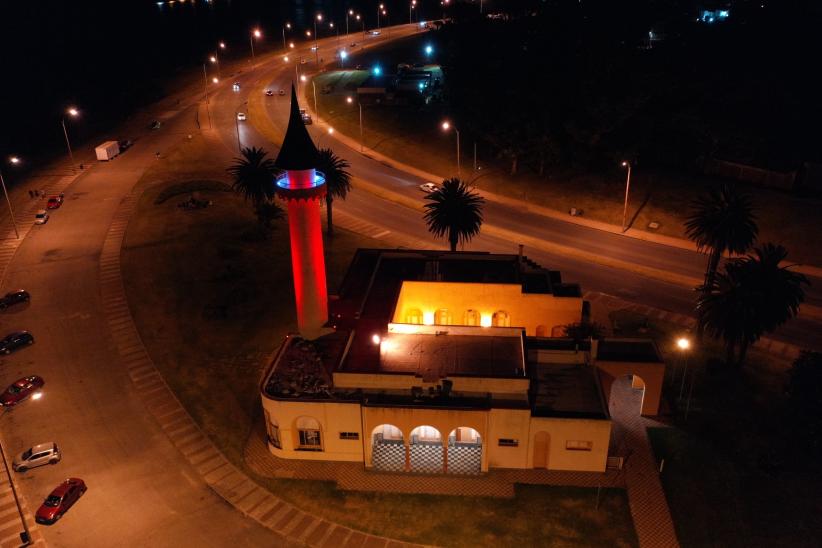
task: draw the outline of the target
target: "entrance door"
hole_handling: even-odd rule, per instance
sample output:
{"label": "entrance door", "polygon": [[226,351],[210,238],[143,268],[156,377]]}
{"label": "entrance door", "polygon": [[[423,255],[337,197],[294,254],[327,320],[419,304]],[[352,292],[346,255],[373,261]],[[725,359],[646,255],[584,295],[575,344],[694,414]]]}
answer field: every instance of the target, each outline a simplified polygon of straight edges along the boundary
{"label": "entrance door", "polygon": [[547,468],[548,464],[549,434],[545,432],[538,432],[535,436],[534,441],[533,468]]}

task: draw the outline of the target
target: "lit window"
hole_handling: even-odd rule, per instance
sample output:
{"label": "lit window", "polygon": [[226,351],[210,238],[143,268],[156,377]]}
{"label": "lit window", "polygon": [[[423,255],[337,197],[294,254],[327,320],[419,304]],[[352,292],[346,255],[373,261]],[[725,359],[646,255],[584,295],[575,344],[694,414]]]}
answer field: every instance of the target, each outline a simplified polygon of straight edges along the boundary
{"label": "lit window", "polygon": [[579,451],[591,451],[593,446],[593,441],[567,440],[566,443],[566,450]]}
{"label": "lit window", "polygon": [[510,318],[509,314],[505,311],[500,310],[495,312],[494,313],[492,319],[493,326],[498,327],[510,327]]}
{"label": "lit window", "polygon": [[436,311],[434,324],[439,325],[451,325],[451,317],[450,313],[448,309],[443,308]]}
{"label": "lit window", "polygon": [[466,310],[465,316],[464,325],[470,326],[474,326],[479,325],[480,320],[480,316],[479,312],[473,309]]}
{"label": "lit window", "polygon": [[298,431],[298,450],[313,451],[322,451],[322,440],[319,422],[315,419],[310,417],[299,417],[296,422],[296,428]]}
{"label": "lit window", "polygon": [[359,440],[359,433],[357,432],[340,432],[340,439],[343,440]]}
{"label": "lit window", "polygon": [[418,325],[423,323],[423,316],[421,311],[417,308],[412,308],[407,311],[406,318],[406,323],[410,324],[414,324]]}
{"label": "lit window", "polygon": [[509,439],[502,438],[498,439],[498,445],[502,447],[518,447],[519,443],[517,439]]}

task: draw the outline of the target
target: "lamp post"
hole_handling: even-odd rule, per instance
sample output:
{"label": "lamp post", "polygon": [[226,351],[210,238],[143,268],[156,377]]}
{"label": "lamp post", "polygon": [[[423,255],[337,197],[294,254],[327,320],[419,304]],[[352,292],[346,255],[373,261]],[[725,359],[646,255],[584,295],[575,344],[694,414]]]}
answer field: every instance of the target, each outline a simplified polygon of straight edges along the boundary
{"label": "lamp post", "polygon": [[[72,167],[74,166],[74,160],[69,138],[67,132],[65,120],[66,118],[64,114],[61,121],[62,127],[68,150]],[[79,112],[75,107],[71,107],[66,110],[66,114],[75,119],[79,114]]]}
{"label": "lamp post", "polygon": [[317,117],[317,121],[319,124],[320,120],[320,116],[318,108],[316,89],[315,81],[312,77],[312,82],[311,80],[313,91],[313,95],[315,106],[315,112]]}
{"label": "lamp post", "polygon": [[632,167],[630,162],[626,161],[621,162],[622,167],[627,167],[627,172],[625,192],[624,203],[623,215],[622,222],[622,232],[624,233],[627,229],[626,225],[627,221],[627,213],[628,203],[631,172]]}
{"label": "lamp post", "polygon": [[250,42],[252,57],[252,62],[253,62],[255,58],[254,45],[254,40],[255,38],[259,39],[262,35],[261,31],[258,29],[253,29],[253,30],[250,35]]}
{"label": "lamp post", "polygon": [[318,51],[318,44],[317,39],[318,41],[317,28],[317,21],[321,22],[323,18],[322,14],[317,14],[314,20],[314,43],[315,59],[315,63],[317,67],[319,66]]}
{"label": "lamp post", "polygon": [[[363,132],[363,126],[362,107],[362,103],[358,100],[357,102],[359,110],[359,122],[360,144],[360,152],[362,153],[364,149]],[[350,95],[346,99],[347,104],[353,104],[353,99]]]}
{"label": "lamp post", "polygon": [[[356,20],[361,22],[361,27],[363,41],[365,39],[364,20],[358,13],[356,16]],[[365,46],[361,44],[361,49]]]}
{"label": "lamp post", "polygon": [[349,9],[346,13],[346,35],[350,34],[349,33],[349,16],[353,16],[354,14],[353,10]]}
{"label": "lamp post", "polygon": [[452,126],[456,134],[457,140],[456,148],[457,154],[457,159],[458,177],[461,177],[461,172],[460,149],[460,135],[459,130],[451,125],[449,121],[444,121],[441,126],[444,131],[448,131]]}
{"label": "lamp post", "polygon": [[212,129],[212,123],[210,115],[209,99],[208,88],[208,81],[207,76],[206,65],[207,64],[203,63],[204,86],[205,96],[205,100],[207,112],[207,116],[209,124],[209,129]]}
{"label": "lamp post", "polygon": [[384,9],[384,4],[380,4],[378,5],[377,14],[377,29],[380,29],[380,14]]}
{"label": "lamp post", "polygon": [[[23,546],[29,546],[31,543],[31,535],[24,515],[22,509],[15,485],[2,444],[0,444],[0,457],[2,457],[3,464],[6,472],[13,496],[23,527],[23,531],[20,535],[20,538],[23,543]],[[31,395],[31,400],[36,401],[42,397],[42,392],[38,391]],[[11,409],[5,406],[0,417],[4,416]]]}
{"label": "lamp post", "polygon": [[[19,233],[14,214],[12,204],[10,201],[5,182],[2,174],[2,170],[0,170],[0,184],[2,184],[2,187],[10,212],[11,219],[13,224],[16,236],[16,239],[19,239]],[[15,156],[9,157],[9,161],[12,165],[16,165],[20,163],[20,159]]]}
{"label": "lamp post", "polygon": [[412,22],[412,8],[413,10],[416,6],[416,0],[412,0],[409,6],[409,24],[413,23]]}
{"label": "lamp post", "polygon": [[690,340],[684,337],[682,337],[677,340],[677,346],[679,350],[680,350],[684,357],[684,368],[682,378],[681,386],[679,396],[680,401],[683,396],[685,383],[685,379],[687,374],[688,362],[688,356],[687,352],[690,348]]}
{"label": "lamp post", "polygon": [[282,28],[283,48],[285,51],[286,49],[286,45],[285,30],[287,29],[291,30],[291,24],[287,21],[284,26]]}

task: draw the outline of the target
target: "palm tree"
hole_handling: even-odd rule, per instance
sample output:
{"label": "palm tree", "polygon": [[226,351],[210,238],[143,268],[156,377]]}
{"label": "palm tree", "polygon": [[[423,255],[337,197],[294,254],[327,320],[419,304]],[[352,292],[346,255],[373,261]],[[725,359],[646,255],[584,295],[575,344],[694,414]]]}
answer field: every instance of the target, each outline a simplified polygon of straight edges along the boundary
{"label": "palm tree", "polygon": [[[779,266],[787,256],[787,252],[783,246],[767,243],[754,250],[754,254],[727,264],[724,273],[717,274],[710,291],[703,294],[697,306],[700,319],[707,330],[716,338],[722,338],[726,345],[727,363],[740,365],[744,362],[748,348],[764,334],[772,332],[797,314],[804,297],[803,284],[810,284],[805,276],[790,270],[790,266]],[[739,356],[734,360],[735,348],[739,343]]]}
{"label": "palm tree", "polygon": [[452,178],[443,181],[442,186],[427,195],[425,199],[431,202],[425,205],[426,212],[424,217],[431,233],[438,237],[446,236],[449,242],[451,251],[456,251],[457,244],[469,241],[478,234],[483,221],[482,210],[484,199],[474,192],[468,189],[460,179]]}
{"label": "palm tree", "polygon": [[261,147],[242,148],[241,152],[242,156],[235,158],[233,163],[227,170],[233,177],[232,189],[237,193],[242,195],[246,200],[250,200],[256,209],[259,204],[269,202],[275,193],[275,177],[278,171],[272,159],[266,158],[267,154]]}
{"label": "palm tree", "polygon": [[332,210],[332,205],[335,198],[345,199],[348,192],[351,192],[351,174],[346,170],[351,166],[348,162],[334,154],[330,147],[318,150],[317,169],[325,175],[326,187],[327,227],[329,236],[333,235]]}
{"label": "palm tree", "polygon": [[[703,285],[699,289],[704,293],[710,291],[713,286],[720,259],[725,252],[740,254],[746,252],[753,244],[759,231],[749,195],[738,193],[733,186],[724,185],[719,189],[713,189],[707,194],[696,199],[692,204],[692,210],[685,223],[686,233],[689,239],[696,243],[698,251],[710,253]],[[703,326],[700,321],[697,330],[697,336],[701,338]]]}

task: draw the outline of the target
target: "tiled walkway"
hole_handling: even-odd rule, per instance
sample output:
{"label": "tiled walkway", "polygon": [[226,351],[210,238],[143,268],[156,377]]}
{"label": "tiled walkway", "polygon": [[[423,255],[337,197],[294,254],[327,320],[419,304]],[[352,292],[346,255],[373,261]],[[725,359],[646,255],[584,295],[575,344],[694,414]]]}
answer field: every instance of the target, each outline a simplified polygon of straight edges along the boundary
{"label": "tiled walkway", "polygon": [[615,426],[613,440],[612,453],[625,457],[625,473],[630,509],[639,541],[641,547],[658,548],[673,548],[679,546],[665,495],[659,477],[657,465],[647,435],[647,428],[654,426],[665,426],[652,419],[642,417],[637,413],[641,405],[642,390],[632,389],[626,377],[613,384],[610,410]]}

